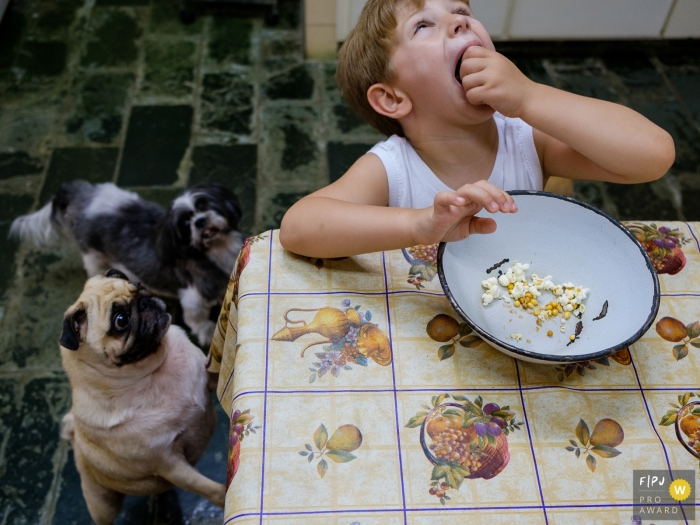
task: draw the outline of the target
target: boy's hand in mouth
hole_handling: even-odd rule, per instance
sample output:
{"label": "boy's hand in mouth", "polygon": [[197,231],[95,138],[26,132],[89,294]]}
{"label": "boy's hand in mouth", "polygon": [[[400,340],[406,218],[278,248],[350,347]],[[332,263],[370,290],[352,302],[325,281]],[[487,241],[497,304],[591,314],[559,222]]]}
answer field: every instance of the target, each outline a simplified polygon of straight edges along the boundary
{"label": "boy's hand in mouth", "polygon": [[495,51],[476,45],[472,45],[467,48],[461,60],[456,65],[455,74],[465,90],[467,99],[473,105],[487,105],[507,117],[520,117],[524,106],[531,94],[532,87],[536,84],[530,80],[507,58]]}

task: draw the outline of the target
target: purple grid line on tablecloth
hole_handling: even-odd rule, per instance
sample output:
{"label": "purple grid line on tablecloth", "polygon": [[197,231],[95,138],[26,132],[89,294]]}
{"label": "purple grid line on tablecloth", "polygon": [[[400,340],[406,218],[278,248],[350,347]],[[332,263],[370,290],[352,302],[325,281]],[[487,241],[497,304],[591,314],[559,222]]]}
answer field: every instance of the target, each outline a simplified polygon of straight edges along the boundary
{"label": "purple grid line on tablecloth", "polygon": [[[224,388],[220,397],[220,399],[223,399],[234,375],[235,369],[235,362],[234,360],[234,365],[230,373]],[[229,417],[232,413],[230,410],[229,415]]]}
{"label": "purple grid line on tablecloth", "polygon": [[[498,506],[456,507],[430,507],[410,509],[395,508],[379,509],[350,509],[344,510],[332,509],[320,511],[293,511],[263,512],[262,516],[294,516],[317,515],[362,514],[371,514],[399,512],[416,513],[437,511],[445,514],[464,511],[475,512],[473,511],[496,510],[504,511],[521,510],[556,509],[596,509],[619,508],[629,508],[634,507],[635,503],[601,503],[595,504],[537,505]],[[226,524],[240,518],[258,516],[258,513],[242,513],[230,517],[225,523]],[[700,502],[692,504],[683,504],[679,507],[700,507]],[[652,504],[646,506],[669,506],[665,503]]]}
{"label": "purple grid line on tablecloth", "polygon": [[[663,440],[657,430],[652,417],[640,379],[634,361],[630,354],[630,361],[634,371],[637,382],[639,386],[639,391],[642,398],[651,426],[661,445],[665,457],[669,472],[669,476],[673,481],[672,469],[664,441]],[[685,524],[688,525],[688,521],[685,515],[685,512],[681,505],[681,509],[684,518]]]}
{"label": "purple grid line on tablecloth", "polygon": [[[393,389],[307,390],[292,391],[278,390],[268,390],[270,309],[270,296],[278,295],[385,295],[387,307],[387,320],[389,327],[389,337],[391,346],[391,328],[389,302],[389,295],[398,294],[417,294],[439,296],[443,293],[412,290],[389,291],[384,254],[382,256],[385,285],[385,292],[334,291],[330,292],[271,292],[271,286],[273,231],[269,243],[268,292],[251,292],[239,298],[256,295],[268,297],[267,313],[266,342],[265,389],[261,391],[242,392],[235,396],[234,400],[241,396],[258,393],[264,393],[263,424],[263,434],[260,509],[260,513],[247,513],[231,516],[226,523],[242,517],[259,516],[261,525],[264,516],[329,514],[375,513],[403,512],[405,524],[408,512],[438,511],[443,512],[493,510],[542,509],[547,523],[547,509],[633,507],[633,504],[595,504],[545,505],[532,439],[526,412],[523,390],[561,389],[585,392],[590,391],[639,391],[653,429],[662,446],[669,471],[671,466],[666,447],[654,424],[644,391],[673,391],[682,390],[684,386],[649,388],[643,388],[635,365],[632,361],[638,388],[577,388],[560,385],[522,386],[517,360],[515,360],[519,388],[480,387],[466,390],[462,389],[448,390],[448,392],[464,392],[489,390],[498,391],[519,391],[523,410],[523,416],[528,433],[542,505],[516,506],[410,508],[406,507],[399,429],[397,392],[433,392],[444,389],[429,388],[417,389],[397,389],[393,358],[392,363]],[[394,394],[399,459],[403,504],[402,508],[388,509],[367,509],[289,512],[264,512],[264,485],[265,475],[267,395],[273,393],[291,393],[289,392],[314,394],[323,393],[354,392],[390,392]],[[700,294],[661,294],[665,296],[683,296],[698,297]],[[686,223],[699,248],[700,244],[690,225]],[[224,390],[225,392],[233,376],[232,370]],[[700,503],[693,505],[699,507]]]}
{"label": "purple grid line on tablecloth", "polygon": [[[238,393],[233,398],[232,402],[245,395],[272,394],[311,394],[315,395],[322,394],[347,393],[415,393],[419,392],[436,393],[474,393],[478,394],[485,391],[504,392],[510,392],[558,389],[580,392],[639,392],[639,387],[580,388],[557,385],[543,385],[539,386],[505,387],[480,387],[472,389],[421,388],[371,389],[319,389],[297,390],[292,389],[286,390],[249,390]],[[663,392],[667,391],[674,392],[697,388],[696,385],[682,385],[674,387],[655,387],[643,388],[644,391],[657,392]]]}
{"label": "purple grid line on tablecloth", "polygon": [[272,267],[272,242],[274,235],[274,231],[270,231],[268,267],[268,289],[266,329],[265,348],[265,374],[263,415],[262,448],[261,477],[260,506],[260,525],[262,525],[263,518],[264,500],[265,473],[266,439],[267,392],[268,384],[269,356],[270,307],[271,303],[270,295]]}
{"label": "purple grid line on tablecloth", "polygon": [[698,250],[700,250],[700,243],[694,232],[692,227],[691,227],[690,223],[687,222],[685,223],[694,239],[695,239]]}
{"label": "purple grid line on tablecloth", "polygon": [[524,398],[522,390],[522,385],[520,376],[519,367],[517,360],[513,359],[516,369],[518,384],[518,390],[523,411],[523,417],[526,427],[534,465],[540,498],[542,503],[542,508],[546,524],[548,524],[548,519],[541,484],[537,462],[528,421],[527,416]]}
{"label": "purple grid line on tablecloth", "polygon": [[[372,296],[398,295],[401,294],[411,294],[426,295],[440,297],[445,297],[444,292],[434,292],[418,290],[401,290],[389,291],[389,290],[377,292],[365,291],[339,290],[335,291],[311,291],[309,292],[299,291],[277,292],[271,291],[269,295],[276,296],[313,296],[336,295],[349,295]],[[266,296],[268,292],[248,292],[239,296],[239,304],[241,299],[251,296]]]}
{"label": "purple grid line on tablecloth", "polygon": [[402,458],[402,453],[400,437],[400,428],[398,408],[397,394],[395,372],[395,363],[393,349],[390,308],[389,299],[388,280],[387,275],[385,255],[382,251],[382,263],[384,279],[385,293],[386,291],[385,299],[387,319],[387,328],[390,348],[392,355],[391,365],[392,369],[392,378],[396,427],[396,433],[398,453],[401,487],[402,501],[404,520],[404,525],[407,525],[406,503],[404,481]]}

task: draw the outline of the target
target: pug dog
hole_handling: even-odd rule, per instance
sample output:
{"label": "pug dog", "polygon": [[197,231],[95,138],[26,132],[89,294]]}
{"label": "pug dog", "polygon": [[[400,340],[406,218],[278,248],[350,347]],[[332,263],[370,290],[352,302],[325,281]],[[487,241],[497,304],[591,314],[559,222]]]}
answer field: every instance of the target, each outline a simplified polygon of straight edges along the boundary
{"label": "pug dog", "polygon": [[191,343],[182,329],[171,325],[171,317],[166,312],[164,303],[118,270],[109,270],[106,274],[93,277],[87,281],[79,298],[65,313],[60,343],[62,362],[72,387],[72,408],[63,419],[62,436],[71,441],[84,495],[91,517],[97,525],[112,524],[120,510],[125,494],[148,495],[162,492],[176,486],[202,496],[219,507],[224,507],[225,487],[199,473],[193,466],[203,453],[214,431],[216,418],[210,396],[204,355],[198,347]]}

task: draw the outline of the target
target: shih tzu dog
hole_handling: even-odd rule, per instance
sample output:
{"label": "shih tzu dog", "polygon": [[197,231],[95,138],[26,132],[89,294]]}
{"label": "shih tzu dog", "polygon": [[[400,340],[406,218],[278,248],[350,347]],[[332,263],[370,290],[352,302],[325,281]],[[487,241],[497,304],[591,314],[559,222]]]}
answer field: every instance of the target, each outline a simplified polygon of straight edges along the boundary
{"label": "shih tzu dog", "polygon": [[209,391],[204,355],[187,337],[182,329],[173,325],[162,301],[117,270],[109,270],[106,274],[89,278],[78,299],[65,313],[60,343],[62,362],[71,384],[73,405],[63,419],[62,437],[71,441],[84,497],[93,521],[98,525],[111,525],[120,511],[125,494],[142,495],[156,494],[176,486],[195,493],[224,508],[225,486],[200,474],[193,466],[204,452],[215,429],[216,417]]}
{"label": "shih tzu dog", "polygon": [[110,183],[93,185],[85,181],[76,181],[64,184],[51,201],[37,212],[16,218],[9,233],[38,245],[45,244],[67,234],[77,241],[88,277],[94,276],[109,268],[116,268],[157,295],[178,298],[182,307],[184,320],[203,347],[210,344],[215,326],[209,312],[220,305],[226,290],[229,277],[241,247],[243,235],[236,229],[242,213],[237,197],[228,189],[220,185],[208,183],[197,184],[175,199],[167,210],[152,202],[141,199],[136,193],[124,190]]}

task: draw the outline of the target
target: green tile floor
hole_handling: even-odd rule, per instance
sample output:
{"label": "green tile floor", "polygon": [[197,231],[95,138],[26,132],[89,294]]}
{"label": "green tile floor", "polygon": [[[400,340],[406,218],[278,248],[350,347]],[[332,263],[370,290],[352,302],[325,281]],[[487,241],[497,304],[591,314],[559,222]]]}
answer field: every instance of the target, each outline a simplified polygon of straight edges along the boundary
{"label": "green tile floor", "polygon": [[[245,214],[242,226],[251,234],[278,226],[285,210],[299,198],[339,177],[350,164],[381,137],[356,117],[341,100],[334,81],[334,63],[303,60],[299,0],[279,0],[280,23],[272,29],[263,24],[263,13],[249,8],[209,8],[187,27],[178,21],[177,0],[13,0],[0,27],[0,525],[89,523],[69,445],[58,437],[59,421],[69,406],[69,387],[61,368],[57,343],[63,311],[76,299],[85,278],[76,249],[68,245],[36,249],[7,239],[8,224],[18,215],[39,208],[65,181],[80,178],[95,182],[114,181],[166,206],[188,184],[210,179],[228,185],[240,195]],[[675,138],[678,158],[667,176],[653,183],[631,187],[585,182],[576,183],[577,196],[621,219],[700,220],[700,44],[689,42],[504,43],[497,46],[534,80],[582,94],[630,105],[668,130]],[[194,495],[175,490],[154,498],[128,498],[118,524],[220,524],[222,513]],[[221,409],[218,430],[198,468],[215,479],[225,480],[227,418]]]}

